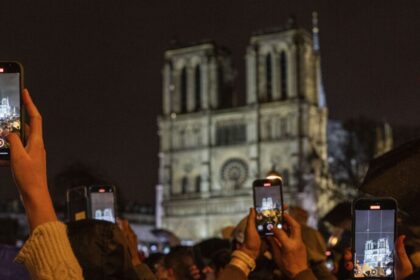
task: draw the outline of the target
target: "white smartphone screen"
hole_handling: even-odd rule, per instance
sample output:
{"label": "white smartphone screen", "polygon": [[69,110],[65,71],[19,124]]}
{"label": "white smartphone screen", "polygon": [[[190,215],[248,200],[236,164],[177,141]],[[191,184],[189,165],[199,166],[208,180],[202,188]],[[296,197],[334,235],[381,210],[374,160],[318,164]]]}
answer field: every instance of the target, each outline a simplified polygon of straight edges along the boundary
{"label": "white smartphone screen", "polygon": [[395,210],[389,209],[379,209],[359,210],[355,209],[355,237],[354,246],[354,277],[359,278],[394,278],[394,251],[395,229]]}

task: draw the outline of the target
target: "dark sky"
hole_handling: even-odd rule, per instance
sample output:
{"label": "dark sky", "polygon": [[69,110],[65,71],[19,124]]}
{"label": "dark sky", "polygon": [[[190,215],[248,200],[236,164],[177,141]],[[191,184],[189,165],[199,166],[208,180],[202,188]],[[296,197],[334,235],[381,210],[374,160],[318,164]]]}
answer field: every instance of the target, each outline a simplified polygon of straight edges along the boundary
{"label": "dark sky", "polygon": [[[154,186],[157,182],[158,154],[157,116],[161,111],[161,71],[164,51],[174,37],[183,42],[211,39],[231,49],[237,73],[236,92],[241,95],[245,94],[244,63],[245,50],[252,32],[265,28],[282,26],[293,13],[301,27],[310,28],[312,10],[319,12],[323,75],[331,118],[342,119],[361,115],[380,120],[385,119],[394,124],[419,125],[418,113],[420,88],[420,67],[418,51],[420,47],[420,2],[401,0],[373,1],[319,1],[241,0],[219,1],[206,0],[170,1],[145,0],[141,1],[14,1],[0,1],[0,59],[18,59],[25,67],[25,82],[44,117],[45,141],[48,154],[48,167],[51,186],[55,174],[75,160],[85,162],[110,178],[121,187],[126,197],[140,201],[153,203]],[[0,198],[16,198],[16,192],[10,182],[10,172],[4,168],[0,173],[1,181]]]}

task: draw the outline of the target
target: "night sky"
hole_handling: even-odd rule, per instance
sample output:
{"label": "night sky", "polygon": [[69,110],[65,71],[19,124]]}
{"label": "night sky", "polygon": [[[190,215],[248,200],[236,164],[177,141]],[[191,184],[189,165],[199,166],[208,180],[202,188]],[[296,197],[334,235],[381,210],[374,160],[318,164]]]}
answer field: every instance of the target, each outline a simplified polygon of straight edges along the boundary
{"label": "night sky", "polygon": [[[265,28],[282,26],[292,14],[296,16],[298,25],[310,29],[312,11],[318,11],[319,19],[323,73],[330,118],[344,119],[361,115],[378,120],[386,120],[395,125],[420,126],[418,114],[420,90],[420,35],[420,2],[401,0],[373,1],[282,1],[278,0],[248,1],[241,0],[219,1],[206,0],[170,1],[145,0],[141,1],[13,1],[0,1],[0,59],[17,59],[25,66],[25,83],[43,115],[50,185],[53,189],[54,175],[74,161],[84,162],[119,186],[125,197],[145,203],[154,204],[154,187],[157,182],[158,156],[157,116],[161,113],[163,52],[174,38],[187,43],[213,38],[218,44],[228,47],[232,51],[234,65],[237,71],[236,94],[245,96],[245,52],[251,33]],[[18,196],[12,184],[9,169],[0,170],[1,183],[0,196],[3,200]]]}

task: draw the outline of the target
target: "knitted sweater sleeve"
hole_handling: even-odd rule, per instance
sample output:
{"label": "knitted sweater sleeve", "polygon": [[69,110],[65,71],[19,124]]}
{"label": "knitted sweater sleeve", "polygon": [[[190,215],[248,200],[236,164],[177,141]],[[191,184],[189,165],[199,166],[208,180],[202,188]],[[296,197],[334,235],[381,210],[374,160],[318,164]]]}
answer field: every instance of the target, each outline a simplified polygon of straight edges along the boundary
{"label": "knitted sweater sleeve", "polygon": [[83,279],[83,275],[82,270],[73,252],[67,235],[66,226],[60,222],[56,221],[46,223],[39,226],[35,229],[18,254],[15,261],[24,264],[28,270],[32,279],[50,280],[55,279],[74,280],[79,279]]}

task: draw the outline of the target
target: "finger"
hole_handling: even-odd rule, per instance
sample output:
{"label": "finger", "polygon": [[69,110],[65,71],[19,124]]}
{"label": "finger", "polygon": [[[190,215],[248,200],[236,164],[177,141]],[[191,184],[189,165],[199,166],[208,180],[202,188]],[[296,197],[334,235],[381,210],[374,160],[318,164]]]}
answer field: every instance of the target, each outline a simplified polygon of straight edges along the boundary
{"label": "finger", "polygon": [[29,138],[29,136],[31,132],[30,126],[29,125],[25,123],[24,126],[24,130],[26,139],[28,136]]}
{"label": "finger", "polygon": [[289,238],[286,233],[283,229],[279,229],[275,228],[273,230],[274,236],[280,244],[281,247],[289,242]]}
{"label": "finger", "polygon": [[28,115],[30,119],[30,123],[31,133],[29,138],[32,138],[33,136],[38,137],[42,140],[42,119],[41,115],[32,100],[27,89],[23,89],[22,97],[23,103],[27,111]]}
{"label": "finger", "polygon": [[12,161],[14,161],[19,158],[27,155],[26,151],[19,136],[18,135],[14,133],[10,133],[7,137],[7,141],[9,142],[10,146],[10,156]]}
{"label": "finger", "polygon": [[274,258],[277,258],[281,256],[281,245],[276,238],[272,237],[268,237],[270,238],[267,238],[267,242],[269,247],[269,251],[270,251]]}
{"label": "finger", "polygon": [[284,213],[283,216],[286,222],[290,227],[291,238],[296,239],[301,239],[301,228],[298,222],[294,219],[288,214]]}
{"label": "finger", "polygon": [[409,262],[409,259],[405,249],[404,242],[406,236],[402,235],[397,238],[397,239],[395,247],[396,249],[398,259],[400,263],[402,263],[406,261]]}
{"label": "finger", "polygon": [[255,210],[254,208],[250,208],[249,214],[247,220],[246,230],[245,235],[245,240],[247,241],[251,240],[253,236],[258,235],[257,231],[256,230],[256,222],[255,224],[256,216]]}
{"label": "finger", "polygon": [[269,246],[273,247],[273,246],[277,248],[278,249],[280,249],[282,246],[279,240],[278,239],[278,238],[272,236],[267,238],[266,237],[267,243],[268,241]]}

